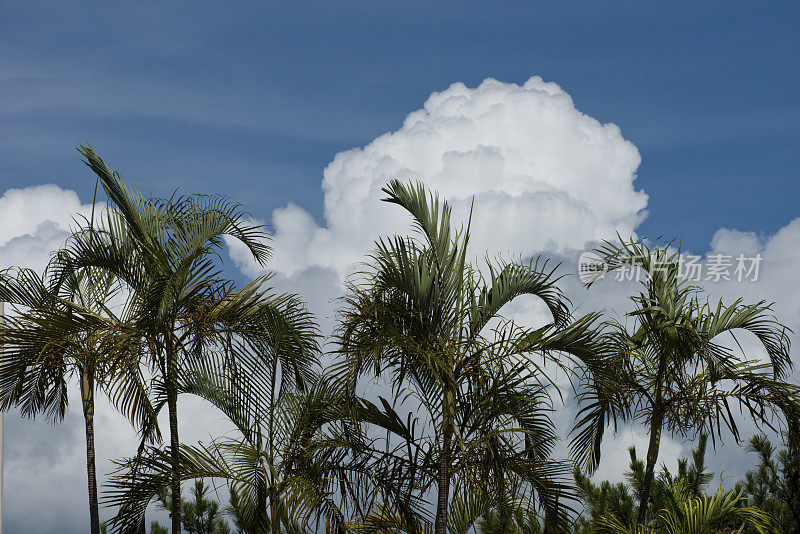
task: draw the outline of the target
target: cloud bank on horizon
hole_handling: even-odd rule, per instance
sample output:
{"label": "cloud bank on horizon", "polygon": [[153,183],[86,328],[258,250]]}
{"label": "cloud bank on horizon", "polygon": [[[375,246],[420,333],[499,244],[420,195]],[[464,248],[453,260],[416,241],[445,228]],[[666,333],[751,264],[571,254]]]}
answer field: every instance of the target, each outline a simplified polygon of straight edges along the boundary
{"label": "cloud bank on horizon", "polygon": [[[580,112],[569,95],[557,85],[535,77],[520,85],[488,79],[474,89],[458,83],[431,95],[422,108],[409,114],[400,129],[384,134],[363,147],[338,153],[324,171],[324,225],[318,224],[310,214],[292,203],[263,218],[273,223],[275,256],[268,269],[278,272],[281,288],[301,294],[319,316],[333,313],[330,300],[341,292],[341,282],[381,235],[408,232],[408,217],[399,209],[380,202],[382,187],[391,179],[420,180],[453,204],[455,221],[465,221],[474,198],[472,225],[473,253],[528,255],[546,253],[571,258],[588,244],[620,235],[633,236],[646,214],[647,195],[633,186],[641,159],[637,149],[614,124],[604,124]],[[63,242],[75,216],[88,215],[92,205],[82,203],[76,193],[51,184],[5,191],[0,198],[0,268],[16,265],[41,269],[51,253]],[[800,299],[795,278],[800,266],[800,219],[795,219],[772,237],[719,229],[707,252],[758,253],[763,256],[760,281],[748,284],[731,281],[712,285],[712,296],[777,301],[776,314],[800,333]],[[37,461],[31,452],[23,458],[7,458],[8,484],[20,488],[14,502],[38,502],[47,510],[48,498],[56,511],[73,507],[81,512],[76,521],[83,521],[84,486],[81,454],[68,457],[69,467],[60,492],[41,495],[53,465]],[[591,309],[621,309],[631,287],[609,282],[583,293],[574,276],[564,282],[574,301],[583,303],[582,313]],[[600,475],[620,479],[627,465],[626,444],[644,445],[644,436],[628,431],[609,438],[604,446],[606,457]],[[119,441],[98,440],[98,465],[110,466],[108,459],[131,453],[136,443],[133,437],[129,451]],[[231,257],[244,274],[254,276],[264,273],[240,248],[230,248]],[[539,317],[541,307],[527,301],[508,311],[520,317]],[[56,457],[59,442],[37,439],[36,455]],[[719,448],[719,465],[734,465],[740,450]],[[127,423],[108,406],[101,407],[109,425],[121,428]],[[191,416],[182,418],[182,437],[198,435]],[[687,451],[675,441],[663,444],[664,455],[674,456]],[[218,421],[201,430],[211,433],[226,426]],[[205,411],[197,406],[191,413],[200,415]]]}

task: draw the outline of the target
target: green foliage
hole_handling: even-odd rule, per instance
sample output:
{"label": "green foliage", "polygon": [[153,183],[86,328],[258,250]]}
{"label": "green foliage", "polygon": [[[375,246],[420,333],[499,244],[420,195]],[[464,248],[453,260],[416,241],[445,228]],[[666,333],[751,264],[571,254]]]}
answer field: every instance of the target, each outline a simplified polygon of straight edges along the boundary
{"label": "green foliage", "polygon": [[[318,327],[298,296],[274,293],[266,275],[238,288],[224,276],[219,256],[226,239],[238,240],[262,264],[270,257],[267,236],[238,205],[223,198],[197,195],[159,200],[128,187],[88,146],[80,149],[108,197],[108,209],[81,224],[41,276],[25,269],[0,272],[0,300],[11,302],[15,313],[0,328],[0,409],[18,406],[24,415],[63,419],[67,406],[66,385],[72,376],[81,379],[84,414],[91,421],[95,387],[106,393],[141,433],[140,447],[109,479],[104,503],[117,509],[108,526],[113,532],[144,533],[146,509],[155,498],[172,515],[173,527],[191,534],[228,534],[227,515],[239,533],[468,534],[548,534],[568,531],[579,500],[585,509],[572,528],[575,534],[595,532],[639,533],[796,532],[800,523],[800,388],[785,381],[790,365],[788,335],[767,304],[710,304],[702,291],[679,280],[675,250],[632,242],[606,246],[598,250],[612,269],[637,263],[650,273],[626,320],[598,323],[599,313],[574,319],[554,268],[538,260],[469,262],[470,225],[454,230],[449,205],[419,184],[388,183],[384,200],[408,212],[417,235],[380,238],[362,271],[349,280],[336,335],[336,362],[321,374]],[[705,494],[713,475],[706,470],[707,434],[726,428],[739,438],[733,406],[767,427],[780,412],[788,423],[787,448],[777,452],[765,437],[754,437],[748,446],[760,462],[733,491]],[[617,421],[648,424],[651,439],[645,459],[630,448],[630,468],[623,483],[592,482],[588,475],[598,466],[604,429]],[[190,447],[177,437],[177,395],[194,394],[221,410],[237,431]],[[568,373],[581,404],[570,446],[575,463],[553,458],[559,432],[549,414],[554,408],[554,371]],[[679,458],[677,472],[655,471],[661,432],[700,437],[689,458]],[[503,307],[525,294],[538,298],[551,313],[547,325],[521,325],[503,316]],[[719,335],[743,331],[753,334],[767,351],[768,363],[759,363],[720,344]],[[211,499],[203,478],[221,481],[230,493],[227,507]],[[162,447],[156,414],[167,405],[170,417],[170,445]],[[190,499],[180,499],[180,483],[193,481]],[[384,386],[383,395],[373,395],[366,384]],[[152,521],[150,534],[169,531]]]}
{"label": "green foliage", "polygon": [[[378,240],[368,266],[349,283],[338,334],[341,356],[335,367],[336,376],[355,394],[360,379],[385,380],[392,390],[393,399],[358,400],[357,416],[366,436],[385,435],[360,453],[369,476],[362,476],[365,517],[358,520],[360,530],[392,527],[409,533],[434,528],[436,532],[464,532],[486,512],[504,502],[535,502],[552,526],[566,524],[572,492],[569,486],[567,464],[550,458],[557,435],[548,414],[553,407],[545,365],[566,369],[569,361],[591,360],[596,353],[592,314],[572,321],[567,301],[557,284],[559,277],[543,262],[490,262],[481,266],[468,262],[470,228],[452,229],[450,206],[419,184],[403,184],[395,180],[384,189],[386,202],[401,206],[410,216],[417,236],[396,236]],[[524,294],[539,298],[552,314],[552,322],[536,329],[502,318],[502,307]],[[431,518],[423,496],[435,490],[436,514]]]}
{"label": "green foliage", "polygon": [[649,525],[624,524],[617,517],[607,516],[601,518],[595,532],[602,534],[695,534],[739,533],[748,528],[763,534],[775,532],[769,516],[761,510],[746,506],[746,500],[737,492],[724,492],[721,485],[716,494],[710,497],[704,495],[697,498],[690,497],[686,487],[679,485],[669,487],[669,505],[659,510],[653,521]]}
{"label": "green foliage", "polygon": [[138,362],[127,345],[130,341],[123,326],[132,319],[129,313],[115,314],[109,304],[119,294],[120,284],[113,276],[93,267],[70,271],[73,261],[67,250],[60,250],[41,275],[29,269],[9,269],[0,271],[0,300],[10,304],[12,315],[7,316],[0,328],[0,343],[4,348],[0,357],[0,409],[19,408],[23,416],[34,418],[41,413],[54,422],[62,420],[68,407],[67,385],[72,379],[80,384],[83,413],[86,418],[93,417],[95,386],[105,392],[115,406],[139,427],[153,422],[155,415],[149,402]]}
{"label": "green foliage", "polygon": [[[207,498],[208,490],[202,478],[195,481],[191,491],[192,499],[181,499],[181,521],[187,533],[192,534],[230,534],[230,530],[222,515],[218,502]],[[165,488],[158,494],[158,501],[161,507],[171,513],[172,509],[172,501],[169,488]],[[151,532],[153,528],[151,524]]]}
{"label": "green foliage", "polygon": [[[645,465],[637,456],[635,448],[631,447],[629,451],[630,458],[629,471],[625,473],[626,482],[612,484],[605,480],[596,485],[577,468],[574,473],[577,487],[584,505],[584,513],[576,522],[576,532],[583,534],[591,532],[601,524],[604,517],[616,517],[622,525],[636,524],[642,482],[645,474]],[[704,489],[713,478],[713,473],[706,472],[705,459],[708,435],[703,434],[699,436],[697,446],[691,451],[691,458],[678,458],[678,470],[676,474],[670,473],[664,465],[651,486],[650,501],[646,523],[650,524],[662,509],[673,507],[678,503],[672,502],[677,498],[683,501],[704,496]]]}
{"label": "green foliage", "polygon": [[638,459],[634,448],[629,449],[631,461],[629,470],[626,474],[627,482],[613,485],[606,481],[595,484],[579,471],[575,470],[575,476],[585,508],[584,515],[577,520],[574,529],[575,534],[587,534],[595,532],[621,533],[656,533],[679,534],[713,532],[772,532],[775,525],[771,512],[753,502],[748,502],[741,488],[725,493],[721,486],[716,494],[711,496],[706,495],[705,488],[713,478],[713,474],[706,471],[705,462],[707,435],[701,435],[697,447],[693,449],[691,459],[679,458],[677,473],[670,473],[664,465],[653,483],[647,517],[644,525],[637,525],[636,500],[639,494],[638,488],[644,476],[644,464]]}
{"label": "green foliage", "polygon": [[118,294],[121,285],[114,277],[99,269],[90,267],[71,269],[73,259],[66,250],[59,250],[41,275],[29,269],[9,269],[0,271],[0,302],[9,302],[11,315],[5,318],[0,327],[0,411],[15,407],[19,408],[23,416],[33,418],[41,414],[53,422],[63,421],[68,405],[67,385],[78,383],[85,429],[90,520],[90,533],[97,534],[101,531],[95,469],[95,397],[98,390],[106,394],[112,403],[138,427],[153,424],[156,415],[151,405],[138,360],[130,349],[123,325],[131,318],[125,309],[115,313],[111,308],[111,302]]}
{"label": "green foliage", "polygon": [[593,527],[601,517],[610,516],[617,517],[625,524],[630,524],[636,521],[635,495],[625,483],[612,484],[607,481],[602,481],[599,485],[595,485],[577,469],[575,473],[576,483],[585,506],[589,517],[582,516],[577,519],[574,532],[581,534],[592,532]]}
{"label": "green foliage", "polygon": [[[336,478],[328,471],[344,468],[343,456],[349,449],[349,442],[340,435],[343,421],[349,419],[348,407],[340,390],[322,380],[315,382],[305,394],[280,386],[279,374],[272,375],[274,388],[252,382],[260,375],[246,376],[213,365],[204,371],[191,375],[192,381],[186,385],[189,391],[211,403],[223,412],[235,426],[239,433],[219,437],[208,443],[195,446],[181,445],[179,478],[184,481],[206,478],[213,478],[224,481],[230,491],[230,501],[225,510],[240,531],[255,534],[281,530],[292,531],[302,528],[319,517],[334,527],[344,521],[336,498],[339,486]],[[130,523],[138,520],[154,496],[163,495],[171,476],[171,460],[167,451],[152,447],[140,456],[122,464],[121,468],[109,481],[108,502],[119,507],[118,522]]]}
{"label": "green foliage", "polygon": [[700,434],[698,441],[698,445],[692,451],[692,462],[690,465],[687,458],[680,458],[678,461],[678,471],[677,476],[673,477],[664,467],[663,472],[663,476],[668,484],[680,482],[685,485],[688,495],[692,498],[696,498],[701,497],[704,493],[704,489],[713,478],[713,473],[706,472],[705,459],[708,436],[707,434]]}
{"label": "green foliage", "polygon": [[[136,352],[136,361],[147,368],[150,377],[149,391],[155,412],[168,407],[171,445],[164,452],[170,459],[169,479],[173,498],[172,531],[181,530],[180,509],[181,446],[178,434],[178,394],[193,393],[197,385],[196,376],[214,376],[215,370],[248,379],[248,387],[254,390],[270,382],[269,375],[279,374],[281,384],[302,389],[315,377],[319,353],[317,327],[301,301],[293,295],[277,294],[268,286],[269,276],[262,276],[239,288],[224,276],[220,255],[228,238],[239,242],[262,264],[270,257],[267,235],[238,204],[222,197],[201,195],[177,196],[164,200],[147,197],[127,185],[89,146],[79,147],[87,166],[96,174],[109,203],[98,220],[75,231],[66,245],[71,262],[59,270],[66,277],[76,269],[98,269],[122,283],[123,308],[132,315],[119,329],[127,334],[129,349]],[[139,532],[147,502],[135,499],[127,501],[110,523],[113,528],[126,532]],[[161,438],[155,417],[140,426],[141,439],[138,462],[144,453],[158,454],[145,445]]]}
{"label": "green foliage", "polygon": [[746,472],[744,478],[737,486],[737,490],[741,492],[748,500],[749,505],[764,511],[772,517],[775,523],[784,532],[798,532],[798,526],[792,513],[790,505],[792,497],[790,487],[790,457],[788,451],[784,449],[777,451],[766,437],[761,435],[751,437],[747,447],[748,451],[756,454],[759,462],[755,468]]}
{"label": "green foliage", "polygon": [[492,509],[484,513],[477,525],[477,532],[480,534],[542,534],[543,530],[540,519],[535,513],[521,509],[517,509],[512,511],[506,510]]}
{"label": "green foliage", "polygon": [[[800,389],[783,381],[791,367],[787,329],[772,314],[770,305],[764,302],[745,304],[739,299],[728,305],[710,302],[701,288],[693,286],[679,276],[679,250],[632,242],[608,243],[596,251],[610,269],[639,268],[647,273],[639,293],[631,297],[634,307],[626,322],[610,321],[604,343],[606,359],[605,371],[593,373],[585,391],[578,395],[584,406],[579,415],[578,431],[572,442],[573,452],[590,472],[599,460],[599,440],[608,421],[637,421],[647,426],[650,440],[645,461],[637,522],[645,524],[662,432],[684,436],[700,432],[719,433],[724,426],[739,440],[739,430],[730,405],[737,407],[757,423],[771,427],[772,416],[778,414],[786,404],[798,405]],[[752,359],[742,351],[731,350],[721,343],[723,334],[736,336],[740,332],[747,332],[756,338],[767,353],[767,363]]]}

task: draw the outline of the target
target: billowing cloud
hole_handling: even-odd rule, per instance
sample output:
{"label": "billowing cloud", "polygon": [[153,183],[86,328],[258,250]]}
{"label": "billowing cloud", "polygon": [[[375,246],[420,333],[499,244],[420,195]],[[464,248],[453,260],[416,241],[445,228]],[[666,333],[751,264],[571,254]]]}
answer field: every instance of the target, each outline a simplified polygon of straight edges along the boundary
{"label": "billowing cloud", "polygon": [[[719,229],[714,236],[706,260],[712,257],[723,257],[725,263],[730,262],[729,275],[716,282],[705,284],[711,293],[729,304],[739,297],[750,303],[765,301],[770,304],[777,319],[792,331],[793,353],[797,353],[800,330],[800,286],[797,282],[800,269],[800,218],[796,218],[772,236],[760,236],[754,233],[727,229]],[[755,335],[737,337],[745,348],[765,357],[766,353],[757,343]],[[795,369],[794,377],[800,377],[800,369]],[[736,271],[741,262],[742,268],[740,272]]]}
{"label": "billowing cloud", "polygon": [[[457,83],[441,93],[433,93],[421,109],[409,114],[399,130],[382,135],[366,146],[339,153],[323,172],[324,221],[321,227],[310,214],[293,203],[272,213],[271,221],[275,232],[275,260],[268,266],[279,273],[278,282],[285,289],[307,294],[311,308],[331,325],[331,300],[342,288],[337,282],[349,273],[378,236],[408,231],[408,218],[402,210],[380,203],[380,189],[390,178],[418,179],[452,202],[456,221],[465,221],[474,195],[472,234],[475,255],[485,252],[532,256],[542,252],[565,261],[561,272],[575,273],[578,254],[593,243],[619,234],[633,237],[645,211],[647,196],[633,187],[640,155],[614,124],[602,124],[577,110],[569,95],[558,86],[534,77],[521,86],[490,80],[473,89]],[[776,314],[796,331],[800,331],[800,295],[787,298],[787,288],[798,287],[793,279],[800,262],[800,221],[795,221],[771,237],[724,229],[718,232],[703,259],[707,264],[709,254],[762,255],[760,280],[756,282],[703,282],[712,298],[777,301]],[[580,314],[601,309],[620,318],[631,305],[627,297],[638,290],[634,281],[605,280],[586,291],[575,276],[561,282]],[[625,425],[616,436],[609,430],[603,448],[604,462],[595,478],[621,480],[629,461],[626,447],[636,444],[640,457],[646,453],[645,429]],[[710,461],[717,473],[733,479],[747,469],[750,461],[728,436]],[[540,324],[548,315],[537,299],[523,299],[503,309],[505,314],[524,324]],[[678,454],[687,454],[690,446],[665,437],[659,462],[673,465]],[[234,248],[231,255],[246,274],[257,275],[263,271]],[[568,429],[575,412],[571,402],[556,417]],[[752,424],[742,421],[743,436],[757,431]],[[746,348],[756,347],[743,338]]]}
{"label": "billowing cloud", "polygon": [[[408,220],[404,213],[379,202],[382,187],[391,179],[420,180],[452,202],[457,220],[465,220],[474,197],[472,236],[475,249],[492,253],[530,254],[542,250],[560,251],[580,248],[588,241],[613,237],[616,231],[629,236],[643,217],[648,196],[633,188],[640,157],[635,145],[623,138],[616,124],[603,124],[577,110],[570,96],[555,84],[534,76],[521,86],[488,79],[475,89],[457,82],[442,92],[433,93],[420,109],[409,114],[399,130],[382,135],[364,147],[338,153],[325,170],[323,182],[325,225],[320,227],[308,213],[292,203],[271,214],[275,235],[275,260],[269,267],[289,277],[309,267],[323,267],[345,276],[378,236],[406,231]],[[233,255],[246,273],[255,274],[259,268],[240,254]]]}
{"label": "billowing cloud", "polygon": [[54,184],[48,184],[18,189],[8,189],[0,198],[0,269],[12,266],[22,266],[40,270],[45,266],[51,253],[61,245],[68,235],[69,229],[74,226],[75,217],[89,216],[92,206],[88,204],[82,204],[78,196],[74,191],[62,189]]}

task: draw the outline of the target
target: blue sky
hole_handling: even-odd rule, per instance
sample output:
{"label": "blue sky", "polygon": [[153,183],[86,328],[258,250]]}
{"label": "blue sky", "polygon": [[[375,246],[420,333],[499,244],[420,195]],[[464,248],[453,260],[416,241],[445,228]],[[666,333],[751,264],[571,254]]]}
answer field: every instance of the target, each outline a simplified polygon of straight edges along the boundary
{"label": "blue sky", "polygon": [[[557,218],[567,229],[553,239],[568,248],[580,237],[602,235],[585,227],[598,222],[630,228],[641,197],[626,189],[635,171],[634,187],[647,193],[647,218],[636,227],[640,236],[682,238],[687,248],[703,254],[716,234],[715,250],[764,253],[764,279],[756,285],[719,284],[713,294],[779,302],[775,312],[800,333],[796,274],[800,268],[800,185],[796,163],[800,141],[800,37],[797,5],[720,2],[546,2],[347,2],[235,2],[0,2],[0,266],[42,260],[62,240],[70,217],[91,199],[94,182],[73,147],[87,141],[115,168],[143,191],[166,197],[174,191],[228,194],[265,222],[283,216],[273,264],[280,288],[300,292],[326,328],[331,325],[331,300],[341,293],[340,276],[373,231],[395,228],[382,220],[398,216],[369,197],[359,204],[333,199],[335,220],[323,217],[323,171],[337,154],[403,128],[398,136],[370,154],[349,153],[339,161],[351,166],[346,172],[329,171],[335,195],[376,185],[357,173],[393,151],[420,145],[402,121],[440,90],[455,98],[463,89],[447,89],[456,81],[476,89],[487,77],[506,82],[491,89],[509,110],[524,111],[554,99],[535,90],[521,108],[510,105],[521,86],[535,74],[560,85],[581,112],[603,123],[614,122],[641,155],[641,165],[631,167],[624,139],[611,135],[599,153],[582,140],[573,107],[562,107],[553,133],[576,143],[574,163],[568,142],[554,163],[581,175],[567,200],[559,196],[559,176],[552,177],[543,197],[530,197],[522,207],[535,210],[542,198],[553,198]],[[75,411],[57,428],[6,415],[6,527],[9,531],[86,532],[85,464],[80,416]],[[110,459],[131,453],[135,439],[129,425],[107,406],[99,409],[98,469],[101,475],[111,469]],[[499,200],[483,187],[481,200],[502,208],[484,218],[520,235],[498,240],[507,251],[537,251],[542,239],[511,216],[526,216],[511,199]],[[629,287],[607,285],[588,293],[572,279],[565,282],[583,312],[623,303]],[[221,414],[209,418],[207,406],[189,404],[181,437],[188,441],[221,432]],[[752,465],[752,459],[735,445],[715,452],[712,468],[732,480]],[[627,465],[625,450],[634,437],[609,437],[603,476],[619,477]],[[599,188],[596,204],[606,210],[570,219],[575,203],[595,193],[592,172],[609,170]],[[241,261],[230,273],[241,279],[261,272]],[[12,199],[9,190],[52,183],[64,190],[33,189]],[[689,452],[686,443],[671,442],[661,447],[674,457]],[[721,227],[756,233],[761,241],[748,234],[720,232]],[[363,229],[348,227],[350,211]],[[473,109],[460,118],[479,121]],[[489,125],[505,125],[500,112]],[[511,172],[499,188],[514,185]],[[536,315],[523,304],[520,317]],[[429,125],[448,118],[434,113]],[[606,130],[589,127],[592,136]],[[571,414],[562,413],[564,429]],[[540,132],[530,138],[548,141]],[[502,130],[488,137],[502,139]]]}
{"label": "blue sky", "polygon": [[648,236],[680,237],[694,250],[704,250],[719,226],[771,233],[795,217],[800,190],[795,164],[799,135],[797,8],[793,6],[719,3],[576,3],[569,6],[529,3],[507,4],[382,2],[301,4],[288,2],[223,5],[212,3],[127,4],[4,2],[0,8],[0,152],[2,189],[52,182],[88,198],[93,184],[71,147],[87,140],[131,181],[148,191],[167,195],[175,186],[186,192],[226,193],[244,202],[259,215],[292,200],[321,219],[321,171],[337,151],[365,144],[382,133],[399,127],[405,115],[422,104],[429,94],[459,80],[473,87],[487,77],[520,84],[534,73],[560,84],[573,98],[578,109],[604,122],[616,122],[643,157],[636,186],[650,194],[649,216],[639,230]]}

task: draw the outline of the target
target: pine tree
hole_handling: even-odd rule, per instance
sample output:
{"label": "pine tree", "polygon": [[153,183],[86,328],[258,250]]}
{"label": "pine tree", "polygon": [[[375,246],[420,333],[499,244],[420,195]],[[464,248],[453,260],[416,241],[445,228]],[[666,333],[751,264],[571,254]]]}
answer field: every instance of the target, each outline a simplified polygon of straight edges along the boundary
{"label": "pine tree", "polygon": [[758,455],[759,462],[755,468],[746,472],[743,480],[737,485],[737,489],[748,499],[749,505],[767,512],[783,532],[797,532],[800,527],[791,511],[792,489],[792,464],[788,451],[784,449],[778,451],[766,437],[762,435],[752,436],[746,449]]}

